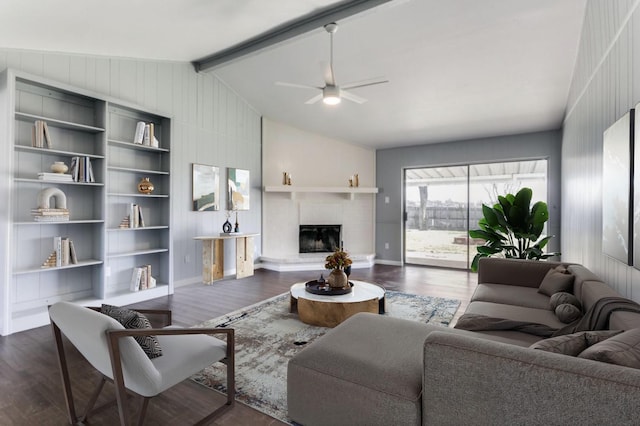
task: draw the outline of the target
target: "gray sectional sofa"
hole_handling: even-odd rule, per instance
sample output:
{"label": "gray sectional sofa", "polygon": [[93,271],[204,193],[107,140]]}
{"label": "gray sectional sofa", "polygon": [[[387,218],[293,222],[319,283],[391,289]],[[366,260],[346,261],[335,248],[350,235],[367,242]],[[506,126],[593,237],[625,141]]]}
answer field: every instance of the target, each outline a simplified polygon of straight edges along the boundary
{"label": "gray sectional sofa", "polygon": [[[517,425],[565,425],[640,424],[640,369],[530,348],[532,344],[540,344],[541,337],[513,330],[487,331],[470,331],[434,326],[372,314],[362,313],[353,316],[292,358],[288,366],[288,407],[290,419],[301,425]],[[465,313],[538,323],[556,329],[566,326],[550,308],[550,297],[538,292],[549,270],[563,264],[555,262],[538,262],[488,258],[481,261],[478,274],[478,286]],[[586,313],[599,300],[620,296],[582,265],[564,265],[574,278],[570,290],[581,303]],[[618,336],[636,332],[640,325],[640,313],[623,310],[611,313],[609,323],[610,330],[631,330]]]}

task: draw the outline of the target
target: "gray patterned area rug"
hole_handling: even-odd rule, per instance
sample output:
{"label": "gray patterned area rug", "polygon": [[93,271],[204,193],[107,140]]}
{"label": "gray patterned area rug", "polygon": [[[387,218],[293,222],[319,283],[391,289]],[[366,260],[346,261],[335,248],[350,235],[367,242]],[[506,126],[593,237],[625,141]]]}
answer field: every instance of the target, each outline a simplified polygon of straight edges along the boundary
{"label": "gray patterned area rug", "polygon": [[[288,423],[286,400],[286,377],[288,360],[310,343],[327,332],[329,328],[312,326],[302,323],[296,314],[289,313],[289,292],[220,317],[202,323],[197,327],[230,327],[235,329],[236,347],[236,378],[237,400],[276,419]],[[386,316],[402,318],[448,327],[460,304],[459,300],[413,295],[392,291],[386,291]],[[192,380],[205,386],[226,393],[226,381],[225,368],[214,365],[193,376]]]}

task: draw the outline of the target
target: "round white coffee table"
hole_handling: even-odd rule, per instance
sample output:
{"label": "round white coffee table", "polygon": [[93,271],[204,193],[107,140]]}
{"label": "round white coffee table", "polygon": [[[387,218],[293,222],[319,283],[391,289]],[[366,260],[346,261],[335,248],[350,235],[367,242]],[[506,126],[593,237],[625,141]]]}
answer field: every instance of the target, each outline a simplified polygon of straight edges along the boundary
{"label": "round white coffee table", "polygon": [[306,291],[304,282],[292,285],[290,291],[290,311],[299,315],[301,321],[307,324],[328,327],[334,327],[349,317],[359,312],[369,312],[383,314],[385,310],[385,290],[380,286],[362,281],[350,280],[353,285],[352,291],[348,294],[331,296],[314,294]]}

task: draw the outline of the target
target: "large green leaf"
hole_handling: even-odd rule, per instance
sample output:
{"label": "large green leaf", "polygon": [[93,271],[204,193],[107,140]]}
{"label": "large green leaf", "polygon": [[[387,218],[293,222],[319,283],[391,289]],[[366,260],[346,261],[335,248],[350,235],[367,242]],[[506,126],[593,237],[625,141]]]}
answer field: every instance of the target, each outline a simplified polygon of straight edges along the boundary
{"label": "large green leaf", "polygon": [[502,251],[501,248],[494,248],[486,246],[478,246],[477,249],[478,253],[489,255],[492,255],[498,253]]}
{"label": "large green leaf", "polygon": [[534,204],[531,210],[531,219],[532,223],[537,224],[544,224],[548,220],[549,216],[547,204],[543,202],[539,201]]}
{"label": "large green leaf", "polygon": [[527,232],[526,216],[529,212],[527,210],[523,210],[520,206],[516,205],[512,205],[508,211],[507,215],[507,219],[509,224],[514,231],[520,233]]}
{"label": "large green leaf", "polygon": [[470,230],[469,233],[470,237],[482,239],[492,241],[498,241],[504,238],[500,235],[494,232],[482,230]]}
{"label": "large green leaf", "polygon": [[549,241],[553,236],[547,236],[537,242],[535,246],[541,249],[542,249],[546,246]]}
{"label": "large green leaf", "polygon": [[488,206],[483,204],[482,206],[482,210],[484,218],[486,222],[490,227],[494,228],[498,225],[498,221],[496,213],[492,208]]}
{"label": "large green leaf", "polygon": [[532,190],[526,187],[519,190],[517,194],[515,195],[513,205],[517,206],[528,214],[530,210],[530,204],[532,197]]}

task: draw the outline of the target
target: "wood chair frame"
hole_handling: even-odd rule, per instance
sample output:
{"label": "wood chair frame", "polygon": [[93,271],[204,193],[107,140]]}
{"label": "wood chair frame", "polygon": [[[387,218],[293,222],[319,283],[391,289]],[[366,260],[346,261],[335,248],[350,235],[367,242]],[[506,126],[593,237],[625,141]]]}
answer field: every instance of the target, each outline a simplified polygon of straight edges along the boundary
{"label": "wood chair frame", "polygon": [[[58,355],[58,359],[70,425],[82,424],[88,419],[89,415],[100,411],[116,403],[117,404],[121,426],[129,426],[131,417],[127,402],[127,392],[142,397],[143,401],[138,418],[138,425],[143,425],[150,397],[141,396],[125,387],[119,345],[120,338],[127,337],[154,335],[180,335],[203,334],[209,335],[222,334],[226,336],[226,357],[221,360],[227,367],[227,398],[225,403],[199,421],[195,425],[205,425],[225,412],[235,404],[235,343],[234,330],[227,328],[191,328],[187,329],[175,328],[166,329],[162,328],[113,330],[107,331],[107,337],[113,376],[113,380],[103,375],[95,390],[89,399],[86,409],[82,417],[77,417],[72,391],[71,381],[62,338],[63,333],[53,320],[51,322]],[[107,381],[114,383],[116,399],[94,409],[95,404],[104,386]],[[171,310],[152,310],[136,309],[136,311],[146,315],[163,315],[166,320],[166,325],[171,325]],[[100,311],[100,308],[90,307],[88,309]]]}

